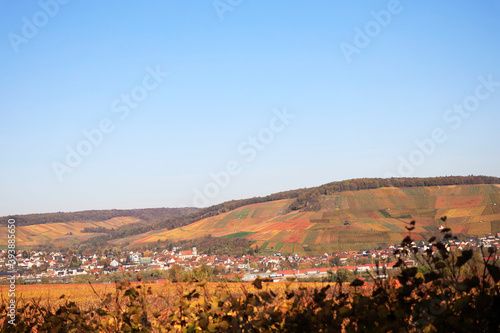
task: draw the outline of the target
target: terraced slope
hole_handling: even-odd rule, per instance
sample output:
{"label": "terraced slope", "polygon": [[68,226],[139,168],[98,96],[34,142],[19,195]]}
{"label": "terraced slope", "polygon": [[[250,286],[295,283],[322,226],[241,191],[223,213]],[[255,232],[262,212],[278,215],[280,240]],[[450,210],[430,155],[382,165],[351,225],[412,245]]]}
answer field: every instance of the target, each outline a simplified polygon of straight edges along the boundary
{"label": "terraced slope", "polygon": [[[23,248],[43,244],[51,243],[57,246],[69,246],[99,235],[95,233],[82,233],[83,228],[96,227],[101,227],[109,229],[118,227],[132,223],[140,222],[139,219],[131,217],[116,217],[106,221],[94,222],[82,222],[48,223],[16,227],[16,248]],[[7,237],[0,237],[0,248],[5,248],[7,245]],[[7,235],[7,228],[4,226],[0,228],[0,235]]]}
{"label": "terraced slope", "polygon": [[166,240],[194,239],[210,235],[217,237],[243,237],[251,240],[262,250],[286,253],[315,254],[327,252],[373,248],[383,244],[400,242],[407,234],[404,225],[412,220],[418,221],[413,235],[416,240],[422,240],[437,232],[441,223],[440,216],[448,216],[447,224],[456,233],[475,235],[500,232],[500,187],[496,185],[454,185],[450,186],[399,188],[383,188],[368,190],[348,191],[333,195],[320,196],[320,208],[315,211],[295,211],[284,214],[295,199],[288,199],[249,205],[172,230],[157,230],[128,239],[136,244]]}

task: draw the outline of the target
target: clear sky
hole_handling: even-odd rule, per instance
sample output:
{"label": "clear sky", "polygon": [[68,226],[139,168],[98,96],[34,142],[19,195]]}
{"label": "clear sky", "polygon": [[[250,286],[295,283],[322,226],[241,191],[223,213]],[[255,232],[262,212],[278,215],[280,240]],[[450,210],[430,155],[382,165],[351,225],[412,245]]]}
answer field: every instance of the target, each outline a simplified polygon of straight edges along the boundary
{"label": "clear sky", "polygon": [[18,1],[0,0],[0,215],[97,209],[199,206],[322,184],[332,181],[364,177],[469,175],[476,174],[500,176],[500,1],[278,1],[252,0],[182,1],[88,1],[66,0]]}

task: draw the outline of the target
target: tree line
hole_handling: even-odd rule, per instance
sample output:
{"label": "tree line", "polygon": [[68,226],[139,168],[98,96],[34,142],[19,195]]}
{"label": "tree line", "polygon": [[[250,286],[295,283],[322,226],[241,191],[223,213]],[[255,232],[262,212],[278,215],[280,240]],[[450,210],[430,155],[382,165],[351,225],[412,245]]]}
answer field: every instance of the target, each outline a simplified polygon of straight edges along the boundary
{"label": "tree line", "polygon": [[196,211],[199,209],[192,207],[186,208],[159,208],[137,209],[123,209],[101,210],[94,210],[71,212],[64,212],[20,215],[11,215],[4,218],[15,219],[18,226],[24,226],[37,224],[58,223],[81,221],[103,221],[118,217],[134,217],[146,222],[152,222],[161,221],[173,216],[176,216],[191,213]]}

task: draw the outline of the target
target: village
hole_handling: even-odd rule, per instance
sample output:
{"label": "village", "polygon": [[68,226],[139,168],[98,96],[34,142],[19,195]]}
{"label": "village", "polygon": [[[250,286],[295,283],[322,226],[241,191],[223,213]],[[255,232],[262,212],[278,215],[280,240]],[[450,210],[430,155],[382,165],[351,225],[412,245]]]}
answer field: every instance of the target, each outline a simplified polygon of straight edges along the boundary
{"label": "village", "polygon": [[[315,256],[283,255],[279,252],[269,255],[247,255],[239,256],[199,254],[195,245],[190,249],[175,248],[156,252],[147,251],[107,251],[101,255],[94,254],[88,255],[82,254],[54,252],[48,253],[16,249],[17,269],[14,273],[8,270],[6,250],[0,250],[0,283],[12,276],[16,277],[19,284],[62,283],[79,283],[91,281],[108,281],[104,278],[113,274],[136,274],[153,271],[167,272],[172,269],[188,272],[204,267],[216,272],[213,278],[230,281],[252,281],[258,277],[274,281],[278,281],[291,277],[302,279],[325,279],[328,275],[341,269],[358,274],[367,273],[380,278],[386,277],[386,272],[392,269],[398,257],[394,252],[402,247],[398,244],[390,244],[383,248],[331,253]],[[451,240],[447,245],[451,251],[479,248],[500,247],[500,233],[476,237],[469,237],[463,240]],[[431,247],[425,242],[413,242],[412,246],[422,253]],[[407,266],[417,266],[418,264],[412,257],[402,258]],[[495,259],[500,259],[500,254],[495,254]],[[163,278],[160,273],[157,278]]]}

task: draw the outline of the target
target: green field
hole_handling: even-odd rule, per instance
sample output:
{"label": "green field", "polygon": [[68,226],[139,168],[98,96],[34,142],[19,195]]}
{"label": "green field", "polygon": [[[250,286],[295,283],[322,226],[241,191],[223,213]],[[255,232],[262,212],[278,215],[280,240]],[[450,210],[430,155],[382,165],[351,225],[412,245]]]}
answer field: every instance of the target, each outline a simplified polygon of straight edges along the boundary
{"label": "green field", "polygon": [[248,232],[240,231],[242,232],[238,232],[231,234],[220,237],[222,238],[245,238],[252,235],[256,233],[257,232]]}
{"label": "green field", "polygon": [[235,218],[240,219],[242,219],[247,218],[247,217],[251,211],[250,209],[245,209],[238,211],[235,216]]}

